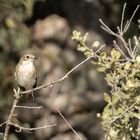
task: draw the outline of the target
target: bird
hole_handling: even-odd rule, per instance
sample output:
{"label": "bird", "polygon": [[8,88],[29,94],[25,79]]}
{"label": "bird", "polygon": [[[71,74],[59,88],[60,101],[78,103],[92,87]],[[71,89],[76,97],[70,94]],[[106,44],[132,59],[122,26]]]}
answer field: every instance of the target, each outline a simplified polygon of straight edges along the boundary
{"label": "bird", "polygon": [[[37,83],[37,77],[36,68],[34,62],[35,64],[35,59],[36,59],[35,55],[28,53],[30,54],[26,54],[22,55],[17,65],[16,64],[15,74],[15,78],[21,91],[29,90],[33,90],[32,91],[32,97],[34,101],[34,94],[33,96],[34,91],[33,89],[36,87]],[[28,97],[28,94],[27,95]]]}

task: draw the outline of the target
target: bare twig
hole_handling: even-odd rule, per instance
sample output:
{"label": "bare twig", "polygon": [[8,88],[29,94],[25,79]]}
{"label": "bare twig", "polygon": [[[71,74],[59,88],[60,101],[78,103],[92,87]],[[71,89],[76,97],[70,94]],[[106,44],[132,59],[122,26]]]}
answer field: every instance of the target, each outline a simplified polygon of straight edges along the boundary
{"label": "bare twig", "polygon": [[134,60],[134,53],[132,53],[132,50],[130,45],[129,47],[130,42],[127,44],[123,36],[124,34],[128,29],[129,28],[133,18],[137,11],[139,7],[139,5],[137,6],[130,19],[130,21],[129,19],[125,25],[124,27],[123,23],[124,25],[124,15],[126,7],[126,3],[125,2],[123,9],[122,15],[120,28],[118,27],[117,26],[118,32],[118,33],[113,32],[100,18],[99,20],[101,24],[101,28],[110,34],[118,38],[119,39],[120,39],[128,53],[132,60],[133,58]]}
{"label": "bare twig", "polygon": [[116,35],[119,36],[109,28],[102,20],[103,19],[99,19],[99,20],[101,24],[101,28],[110,34],[116,36]]}
{"label": "bare twig", "polygon": [[5,125],[7,121],[6,121],[2,123],[1,122],[0,127],[4,125],[4,123]]}
{"label": "bare twig", "polygon": [[123,32],[124,33],[127,31],[130,26],[131,23],[133,18],[135,15],[140,5],[137,5],[137,6],[132,15],[130,19],[129,21],[128,19],[128,21],[125,25]]}
{"label": "bare twig", "polygon": [[[55,85],[55,84],[63,82],[66,78],[68,78],[69,75],[76,69],[89,60],[94,56],[92,56],[87,58],[86,59],[77,65],[72,69],[65,75],[63,77],[56,81],[54,82],[49,83],[51,84],[47,84],[40,86],[39,86],[33,89],[35,91],[40,90],[40,89],[49,87]],[[28,90],[26,91],[20,92],[20,94],[25,94],[33,92],[31,91],[33,90]]]}
{"label": "bare twig", "polygon": [[123,28],[124,24],[123,26],[124,20],[124,15],[126,7],[127,4],[125,2],[123,9],[121,19],[120,32],[121,33],[123,33]]}
{"label": "bare twig", "polygon": [[4,133],[3,140],[7,140],[8,138],[9,130],[11,125],[19,129],[19,130],[16,131],[19,132],[22,130],[25,130],[32,131],[46,128],[54,126],[56,126],[56,124],[50,125],[45,125],[40,127],[32,128],[27,128],[17,125],[19,124],[12,123],[12,119],[14,115],[15,109],[18,108],[33,109],[39,109],[43,106],[35,107],[22,106],[18,106],[17,104],[19,100],[19,96],[20,98],[19,93],[19,88],[17,92],[14,88],[15,96],[14,94],[15,97],[11,111],[9,115],[8,120],[2,123],[1,126],[4,124],[6,124],[5,130]]}
{"label": "bare twig", "polygon": [[123,117],[124,115],[125,114],[137,104],[140,100],[135,101],[131,106],[130,106],[122,113],[110,122],[111,124],[115,122],[117,120]]}
{"label": "bare twig", "polygon": [[101,28],[110,34],[116,37],[122,42],[124,47],[127,51],[130,57],[133,58],[132,53],[131,53],[127,44],[123,36],[123,33],[116,33],[111,30],[102,20],[103,19],[99,19],[100,23],[102,24],[101,27]]}
{"label": "bare twig", "polygon": [[118,37],[122,42],[129,55],[131,58],[132,60],[133,58],[133,56],[128,46],[128,45],[123,36],[119,35]]}
{"label": "bare twig", "polygon": [[[133,54],[132,48],[131,39],[129,37],[128,42],[128,46],[131,53],[133,56],[132,52]],[[133,57],[134,59],[134,56]]]}
{"label": "bare twig", "polygon": [[13,115],[15,111],[15,107],[18,102],[18,98],[15,98],[13,104],[12,108],[7,121],[6,122],[6,128],[5,126],[4,136],[3,140],[7,140],[8,139],[8,135],[10,127],[9,122],[11,122]]}
{"label": "bare twig", "polygon": [[121,52],[121,53],[124,57],[124,59],[125,57],[127,61],[129,59],[121,49],[115,40],[113,42],[115,48]]}
{"label": "bare twig", "polygon": [[[33,89],[35,91],[40,90],[40,89],[49,87],[55,85],[55,84],[63,82],[64,80],[68,78],[70,74],[82,65],[88,61],[95,56],[95,54],[99,52],[105,45],[103,45],[96,51],[95,51],[93,55],[87,58],[81,62],[73,68],[61,78],[54,82],[52,82],[49,84],[42,85],[37,87]],[[22,95],[25,94],[33,92],[31,91],[33,90],[29,90],[25,91],[18,93]]]}
{"label": "bare twig", "polygon": [[77,133],[74,129],[66,119],[58,109],[58,112],[63,119],[68,125],[70,128],[79,139],[82,140],[81,136]]}
{"label": "bare twig", "polygon": [[17,108],[24,109],[41,109],[43,107],[41,106],[34,107],[24,106],[20,106],[16,105],[15,107]]}
{"label": "bare twig", "polygon": [[132,55],[133,54],[135,56],[139,45],[140,43],[140,36],[137,40],[137,38],[135,38],[135,43],[136,43],[133,49]]}
{"label": "bare twig", "polygon": [[11,125],[19,129],[15,131],[17,132],[21,132],[22,130],[33,131],[47,128],[51,127],[56,126],[56,124],[48,125],[44,125],[40,127],[30,128],[23,127],[17,124],[10,122],[9,121],[9,125]]}
{"label": "bare twig", "polygon": [[[63,80],[61,79],[57,80],[59,81],[51,82],[51,83],[39,86],[33,89],[34,91],[41,90],[39,89],[50,87],[56,84],[63,82],[64,78]],[[31,93],[33,91],[31,90],[28,90],[20,92],[21,95],[28,94],[26,93]]]}

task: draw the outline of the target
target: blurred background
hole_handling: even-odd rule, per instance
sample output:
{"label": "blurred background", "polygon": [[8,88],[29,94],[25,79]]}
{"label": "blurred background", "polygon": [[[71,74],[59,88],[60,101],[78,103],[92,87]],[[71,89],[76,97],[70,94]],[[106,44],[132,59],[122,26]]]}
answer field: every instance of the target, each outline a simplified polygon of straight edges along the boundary
{"label": "blurred background", "polygon": [[[128,1],[120,0],[27,0],[0,0],[0,123],[6,120],[10,111],[14,99],[13,94],[13,88],[17,88],[17,83],[15,82],[14,75],[15,67],[18,62],[21,55],[27,52],[33,52],[38,58],[36,64],[38,72],[38,86],[44,84],[57,80],[66,74],[72,68],[85,59],[84,55],[77,51],[76,44],[71,38],[72,31],[75,30],[79,31],[84,34],[87,32],[89,33],[88,42],[89,47],[96,40],[107,44],[106,50],[109,51],[112,46],[112,40],[115,39],[100,29],[99,17],[113,30],[116,31],[116,27],[120,25],[121,13],[124,2],[127,2],[127,8],[125,16],[126,20],[130,18],[134,10],[139,3],[139,0]],[[103,93],[109,91],[109,90],[104,79],[104,75],[97,72],[95,66],[89,62],[75,70],[70,76],[70,77],[63,82],[51,87],[40,90],[36,92],[34,101],[30,98],[22,97],[18,105],[35,106],[43,106],[43,108],[34,110],[20,109],[17,110],[17,117],[13,121],[25,127],[38,127],[44,125],[56,124],[58,126],[39,130],[30,133],[26,132],[19,133],[15,132],[15,128],[11,127],[9,136],[11,140],[78,140],[78,137],[74,134],[66,123],[58,113],[58,110],[64,115],[67,120],[81,137],[84,140],[104,140],[104,132],[101,125],[101,120],[97,117],[97,113],[102,113],[105,103],[103,100]],[[139,10],[132,23],[131,29],[129,31],[126,36],[127,37],[138,33],[137,22],[139,18]],[[4,132],[4,126],[0,128],[0,132]]]}

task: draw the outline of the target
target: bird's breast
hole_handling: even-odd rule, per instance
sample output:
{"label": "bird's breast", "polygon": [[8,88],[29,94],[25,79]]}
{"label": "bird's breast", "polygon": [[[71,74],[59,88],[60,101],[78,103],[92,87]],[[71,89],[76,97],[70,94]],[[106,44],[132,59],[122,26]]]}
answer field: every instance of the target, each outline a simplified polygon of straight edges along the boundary
{"label": "bird's breast", "polygon": [[27,89],[29,89],[33,87],[36,82],[35,79],[36,81],[36,70],[34,64],[30,63],[28,64],[21,64],[23,65],[19,64],[17,65],[16,70],[15,76],[16,76],[17,81],[19,85],[26,88]]}

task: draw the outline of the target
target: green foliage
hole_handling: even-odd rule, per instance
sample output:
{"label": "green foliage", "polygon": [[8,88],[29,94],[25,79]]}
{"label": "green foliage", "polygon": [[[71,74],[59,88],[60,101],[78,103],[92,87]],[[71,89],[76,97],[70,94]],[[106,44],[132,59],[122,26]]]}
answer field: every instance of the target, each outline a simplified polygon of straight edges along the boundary
{"label": "green foliage", "polygon": [[0,37],[1,35],[0,42],[0,48],[5,51],[11,52],[12,51],[20,51],[22,48],[22,50],[26,48],[30,45],[31,38],[30,35],[30,31],[26,26],[24,22],[24,20],[25,20],[31,16],[32,12],[32,8],[35,1],[33,0],[28,1],[26,0],[9,0],[7,1],[0,1],[0,10],[1,8],[0,17]]}
{"label": "green foliage", "polygon": [[[140,123],[140,57],[137,52],[138,50],[139,49],[134,46],[130,51],[128,47],[129,52],[133,53],[133,57],[132,58],[126,57],[125,56],[123,51],[118,47],[120,49],[114,48],[112,49],[109,56],[105,51],[100,51],[100,47],[101,47],[100,43],[97,41],[93,43],[93,46],[97,46],[92,48],[88,48],[86,44],[87,38],[87,34],[83,35],[83,38],[81,34],[81,33],[75,31],[74,30],[72,39],[74,39],[78,44],[78,50],[85,54],[87,58],[88,57],[93,56],[94,60],[91,62],[96,65],[99,72],[104,72],[105,74],[105,80],[107,81],[107,85],[111,87],[111,89],[109,93],[104,93],[104,100],[105,100],[107,104],[105,107],[101,117],[102,119],[102,125],[106,132],[106,139],[109,140],[130,140],[134,138],[138,140],[140,139],[140,129],[139,131]],[[134,43],[135,45],[136,43],[139,48],[140,44],[140,40],[136,42],[136,40],[139,40],[137,36],[136,39]],[[99,49],[95,51],[93,50],[98,47],[99,47]],[[134,53],[134,49],[136,49],[137,50],[134,55]],[[118,34],[119,37],[121,37],[121,34]]]}
{"label": "green foliage", "polygon": [[5,18],[6,15],[6,17],[10,14],[15,14],[12,16],[17,16],[18,19],[23,20],[24,20],[31,16],[33,9],[32,11],[33,5],[36,1],[39,1],[37,0],[29,0],[31,1],[27,0],[7,0],[9,1],[0,0],[0,8],[2,12],[0,14],[0,20],[4,20],[2,19]]}
{"label": "green foliage", "polygon": [[82,52],[88,57],[90,57],[92,55],[93,51],[87,47],[86,40],[87,42],[88,33],[86,33],[83,37],[80,32],[74,31],[73,30],[72,40],[77,40],[78,41],[78,45],[77,49]]}

